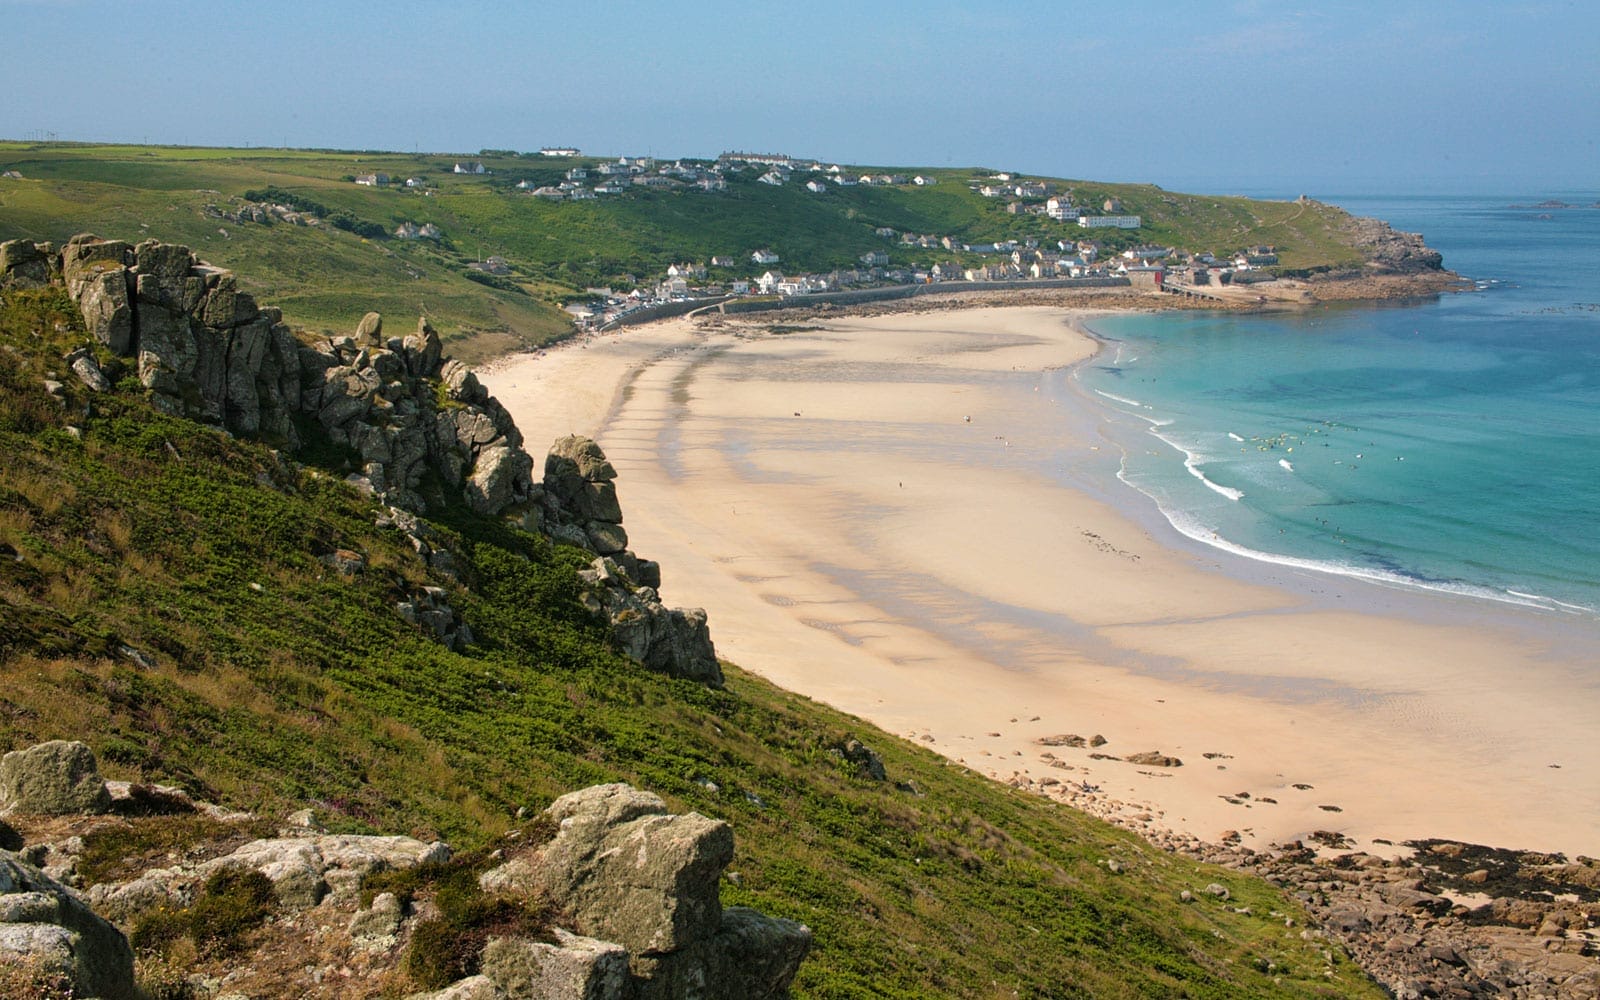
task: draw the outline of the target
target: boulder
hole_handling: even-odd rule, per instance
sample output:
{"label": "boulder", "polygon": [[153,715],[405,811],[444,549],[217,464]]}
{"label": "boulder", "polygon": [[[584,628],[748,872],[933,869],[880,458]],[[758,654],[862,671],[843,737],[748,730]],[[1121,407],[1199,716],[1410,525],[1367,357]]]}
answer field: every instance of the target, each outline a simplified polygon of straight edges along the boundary
{"label": "boulder", "polygon": [[873,750],[856,739],[849,739],[841,751],[836,751],[842,759],[854,765],[861,775],[872,780],[887,781],[887,772],[880,756]]}
{"label": "boulder", "polygon": [[40,815],[65,815],[103,813],[110,807],[110,798],[99,772],[94,754],[84,743],[57,740],[5,754],[0,760],[0,814],[17,813]]}
{"label": "boulder", "polygon": [[512,998],[539,998],[543,1000],[632,1000],[629,960],[627,950],[616,944],[576,935],[557,929],[554,944],[520,938],[494,938],[485,946],[481,961],[482,974]]}
{"label": "boulder", "polygon": [[119,266],[83,273],[77,284],[79,291],[75,297],[88,332],[98,342],[120,356],[129,355],[133,349],[134,339],[133,307],[129,287],[129,272]]}
{"label": "boulder", "polygon": [[413,994],[406,1000],[508,1000],[507,996],[488,976],[477,975],[459,981],[439,991]]}
{"label": "boulder", "polygon": [[395,893],[383,892],[374,897],[370,907],[358,911],[349,923],[348,931],[352,938],[380,942],[393,939],[399,932],[404,918],[403,907]]}
{"label": "boulder", "polygon": [[107,271],[118,271],[133,263],[133,248],[125,242],[101,239],[91,234],[81,234],[71,238],[62,251],[61,258],[62,273],[69,295],[75,300],[81,300],[85,284]]}
{"label": "boulder", "polygon": [[496,445],[482,450],[473,466],[465,488],[465,493],[469,506],[479,514],[496,515],[512,504],[527,498],[531,489],[532,458],[519,448]]}
{"label": "boulder", "polygon": [[665,955],[636,956],[632,965],[635,978],[634,1000],[676,1000],[683,997],[698,997],[704,1000],[781,1000],[788,996],[788,988],[813,943],[810,929],[796,922],[767,916],[743,907],[731,907],[723,912],[721,926],[712,938],[684,951]]}
{"label": "boulder", "polygon": [[74,892],[11,853],[0,851],[0,959],[32,959],[44,970],[59,972],[71,978],[75,995],[112,1000],[134,1000],[133,953],[123,933],[94,913]]}
{"label": "boulder", "polygon": [[1181,759],[1163,754],[1158,751],[1148,751],[1131,754],[1124,758],[1127,762],[1147,766],[1170,767],[1180,767],[1184,765]]}
{"label": "boulder", "polygon": [[381,313],[369,312],[362,317],[356,328],[354,335],[355,342],[361,346],[383,346]]}
{"label": "boulder", "polygon": [[443,363],[439,377],[444,383],[451,399],[466,404],[480,404],[487,398],[487,394],[469,366],[457,359],[451,359]]}
{"label": "boulder", "polygon": [[554,441],[546,460],[545,475],[547,481],[554,479],[559,486],[571,486],[571,490],[556,490],[563,498],[576,495],[579,483],[610,481],[617,477],[616,471],[596,442],[582,435],[569,435]]}
{"label": "boulder", "polygon": [[372,872],[409,868],[424,862],[448,860],[450,850],[442,844],[427,844],[410,837],[390,836],[327,835],[306,837],[284,837],[259,840],[241,846],[234,853],[201,866],[195,871],[195,880],[201,883],[219,868],[248,868],[258,871],[272,882],[280,903],[289,910],[304,909],[318,904],[326,896],[344,897],[358,892],[361,879]]}
{"label": "boulder", "polygon": [[619,524],[596,520],[584,522],[583,529],[590,549],[601,555],[613,555],[622,552],[627,549],[628,537],[624,528]]}
{"label": "boulder", "polygon": [[186,312],[193,309],[201,299],[204,289],[203,282],[190,273],[197,263],[189,247],[147,240],[134,247],[134,272],[136,276],[136,290],[139,300]]}
{"label": "boulder", "polygon": [[405,338],[403,344],[409,370],[414,377],[430,378],[438,376],[442,355],[442,340],[427,319],[419,318],[416,333]]}
{"label": "boulder", "polygon": [[64,360],[83,385],[94,392],[105,392],[110,390],[111,386],[91,353],[85,349],[80,349],[67,355]]}
{"label": "boulder", "polygon": [[0,288],[35,288],[47,286],[51,278],[49,259],[33,241],[18,239],[0,242]]}
{"label": "boulder", "polygon": [[732,858],[733,838],[728,824],[693,813],[672,816],[658,797],[621,784],[595,786],[559,798],[545,813],[561,827],[559,833],[521,871],[492,871],[483,877],[487,888],[509,883],[522,891],[542,892],[559,901],[577,933],[619,943],[633,954],[675,951],[712,937],[721,922],[718,878]]}

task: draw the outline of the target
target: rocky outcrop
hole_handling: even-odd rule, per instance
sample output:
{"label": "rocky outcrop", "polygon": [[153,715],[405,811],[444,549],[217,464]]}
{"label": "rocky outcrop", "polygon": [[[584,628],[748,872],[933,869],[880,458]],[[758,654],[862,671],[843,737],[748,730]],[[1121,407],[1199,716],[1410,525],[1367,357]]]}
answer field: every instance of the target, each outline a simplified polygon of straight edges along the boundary
{"label": "rocky outcrop", "polygon": [[543,485],[553,528],[567,528],[564,536],[602,555],[615,555],[627,549],[627,534],[622,528],[622,515],[614,483],[616,471],[595,442],[586,437],[571,435],[554,441],[545,461]]}
{"label": "rocky outcrop", "polygon": [[889,776],[879,753],[852,737],[843,746],[829,749],[828,753],[851,766],[859,776],[876,781],[886,781]]}
{"label": "rocky outcrop", "polygon": [[[568,926],[556,945],[505,945],[492,963],[486,951],[483,971],[512,997],[701,998],[782,998],[811,944],[807,927],[740,908],[721,908],[718,889],[720,877],[733,855],[732,832],[726,823],[695,814],[671,815],[657,796],[620,784],[590,787],[557,799],[544,815],[560,827],[556,837],[537,851],[485,873],[480,880],[487,891],[545,897],[559,902]],[[564,981],[572,992],[516,992],[505,970],[517,969],[517,983]],[[625,955],[629,976],[619,981],[617,952]]]}
{"label": "rocky outcrop", "polygon": [[[231,273],[198,260],[188,248],[150,240],[135,245],[80,234],[59,250],[22,240],[0,244],[0,288],[44,285],[56,273],[83,315],[87,331],[104,350],[129,362],[155,405],[162,410],[298,448],[304,423],[318,423],[335,445],[349,448],[358,460],[357,483],[413,511],[427,508],[418,488],[429,471],[460,492],[476,511],[493,515],[536,497],[532,462],[510,417],[461,363],[444,360],[441,339],[424,318],[410,337],[385,339],[382,316],[364,315],[351,337],[327,338],[292,333],[277,309],[260,306]],[[71,367],[92,390],[104,391],[92,372],[74,360]]]}
{"label": "rocky outcrop", "polygon": [[1422,235],[1394,230],[1388,223],[1375,218],[1353,217],[1347,225],[1347,234],[1354,246],[1365,254],[1371,269],[1378,274],[1411,274],[1442,270],[1443,255],[1425,245]]}
{"label": "rocky outcrop", "polygon": [[[154,915],[193,912],[239,872],[259,873],[271,886],[271,921],[251,942],[257,957],[223,955],[238,974],[275,989],[267,994],[246,990],[242,995],[295,995],[313,983],[394,975],[421,944],[420,927],[440,913],[441,897],[375,890],[369,877],[423,866],[477,875],[489,907],[525,907],[551,915],[534,927],[492,921],[471,947],[481,949],[463,969],[473,974],[436,992],[417,996],[438,1000],[781,1000],[810,948],[811,932],[803,925],[720,903],[719,884],[735,847],[729,824],[693,813],[672,815],[657,796],[619,784],[590,787],[557,799],[532,828],[557,831],[536,846],[516,830],[493,853],[454,859],[448,845],[401,836],[332,835],[318,828],[309,809],[290,817],[278,836],[240,844],[228,833],[212,844],[191,844],[127,881],[96,883],[84,897],[70,888],[89,830],[161,820],[81,817],[77,826],[50,819],[51,836],[18,855],[0,850],[0,996],[52,978],[69,982],[76,996],[131,1000],[135,995],[130,944],[112,920],[138,931]],[[279,981],[285,949],[304,949],[306,961],[290,963],[306,977],[297,983]],[[191,807],[231,822],[255,819],[181,797]],[[250,971],[257,965],[273,967],[272,981]]]}
{"label": "rocky outcrop", "polygon": [[12,853],[0,851],[0,962],[24,960],[42,971],[63,975],[70,981],[74,995],[109,1000],[131,1000],[136,995],[133,971],[133,953],[124,935],[106,920],[96,915],[77,894]]}
{"label": "rocky outcrop", "polygon": [[599,553],[589,568],[578,574],[587,587],[581,599],[592,612],[607,619],[614,642],[623,653],[652,670],[721,687],[723,680],[703,609],[668,609],[659,599],[660,571],[656,563],[638,558],[628,550],[615,483],[616,470],[595,441],[574,434],[557,440],[547,455],[543,485],[542,524],[551,537]]}
{"label": "rocky outcrop", "polygon": [[[660,566],[630,553],[612,466],[594,441],[573,435],[554,442],[539,483],[516,423],[465,363],[444,357],[442,340],[425,318],[405,338],[389,337],[381,314],[366,313],[349,336],[330,338],[292,333],[276,309],[260,306],[231,273],[203,263],[188,248],[148,240],[137,245],[80,234],[59,250],[19,240],[0,245],[0,287],[38,285],[58,274],[100,350],[128,362],[158,409],[297,448],[309,424],[352,456],[351,484],[389,504],[388,522],[404,531],[432,569],[454,579],[455,556],[429,537],[414,513],[428,508],[421,488],[429,476],[455,491],[480,515],[520,514],[523,525],[607,559],[589,576],[586,603],[607,621],[621,650],[650,669],[720,686],[722,680],[703,610],[667,608],[659,601]],[[473,640],[440,591],[427,588],[397,603],[397,612],[458,651]],[[90,351],[69,354],[68,367],[91,393],[109,391],[112,385]],[[359,571],[358,561],[336,552],[325,558],[339,572]]]}
{"label": "rocky outcrop", "polygon": [[52,816],[106,812],[112,803],[93,753],[84,743],[57,740],[5,754],[0,760],[0,814],[13,813]]}
{"label": "rocky outcrop", "polygon": [[52,266],[59,267],[53,244],[37,244],[27,240],[0,241],[0,290],[11,288],[27,289],[45,287],[51,282],[53,275]]}
{"label": "rocky outcrop", "polygon": [[651,670],[721,687],[724,680],[709,633],[705,610],[666,608],[653,587],[636,585],[613,556],[601,556],[577,575],[587,586],[581,597],[586,606],[609,623],[612,640],[620,651]]}
{"label": "rocky outcrop", "polygon": [[396,610],[403,618],[412,624],[426,627],[443,646],[455,651],[462,651],[472,644],[475,638],[471,628],[448,602],[447,593],[442,587],[424,587],[408,600],[397,603]]}

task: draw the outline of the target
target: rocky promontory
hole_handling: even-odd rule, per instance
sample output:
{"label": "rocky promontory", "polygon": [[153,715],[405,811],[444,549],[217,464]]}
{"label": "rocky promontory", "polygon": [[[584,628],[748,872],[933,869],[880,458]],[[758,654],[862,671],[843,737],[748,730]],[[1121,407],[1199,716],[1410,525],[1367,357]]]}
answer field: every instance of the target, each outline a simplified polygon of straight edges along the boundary
{"label": "rocky promontory", "polygon": [[[667,608],[659,599],[660,567],[629,552],[611,466],[595,442],[570,436],[555,442],[540,476],[513,419],[463,362],[445,356],[442,339],[424,316],[406,336],[387,335],[382,315],[367,312],[348,336],[327,337],[289,328],[278,309],[258,304],[230,272],[200,261],[188,248],[149,240],[135,244],[84,234],[59,247],[20,239],[0,244],[0,290],[60,285],[77,305],[92,343],[62,359],[91,395],[135,384],[157,409],[281,446],[292,457],[313,447],[342,457],[348,483],[387,506],[379,521],[402,530],[434,569],[450,577],[454,558],[418,516],[440,505],[461,501],[480,515],[505,518],[596,555],[583,601],[609,624],[618,647],[650,669],[718,685],[723,683],[703,611]],[[439,588],[430,588],[400,603],[396,611],[456,649],[471,642],[470,626],[458,619]],[[332,552],[327,561],[342,572],[359,568],[351,559]]]}

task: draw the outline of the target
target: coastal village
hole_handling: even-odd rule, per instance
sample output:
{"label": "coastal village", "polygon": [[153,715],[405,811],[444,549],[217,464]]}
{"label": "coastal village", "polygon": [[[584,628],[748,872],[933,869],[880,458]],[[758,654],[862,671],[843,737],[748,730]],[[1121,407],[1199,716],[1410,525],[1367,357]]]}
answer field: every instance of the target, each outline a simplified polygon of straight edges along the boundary
{"label": "coastal village", "polygon": [[[748,296],[790,299],[870,289],[958,282],[971,284],[1028,283],[1022,287],[1119,284],[1156,291],[1206,296],[1209,288],[1274,280],[1278,254],[1272,245],[1247,246],[1230,253],[1146,243],[1110,251],[1095,231],[1140,229],[1144,221],[1112,197],[1093,205],[1054,183],[1000,170],[966,178],[966,187],[987,199],[1003,200],[1007,213],[1049,219],[1060,234],[971,243],[954,234],[909,232],[881,226],[873,230],[885,248],[861,253],[852,266],[820,271],[787,272],[782,255],[770,246],[732,247],[705,260],[674,261],[660,274],[635,277],[632,289],[589,288],[590,297],[566,307],[580,329],[595,329]],[[582,202],[622,196],[640,190],[695,192],[710,195],[728,191],[730,180],[743,179],[774,187],[795,186],[818,198],[855,186],[928,189],[959,182],[923,174],[871,173],[784,154],[730,151],[712,160],[678,159],[663,163],[650,156],[622,156],[593,165],[572,165],[554,185],[519,179],[514,188],[530,197],[553,202]],[[394,184],[429,193],[426,178],[367,174],[353,178],[357,185],[382,187]],[[397,240],[439,239],[446,235],[433,223],[408,221],[393,230]],[[507,259],[492,254],[467,266],[490,276],[508,276],[513,270]],[[477,177],[488,173],[482,162],[464,160],[453,163],[451,173]],[[583,154],[573,147],[544,147],[540,157],[571,160]],[[913,263],[892,264],[890,249],[912,252],[923,259]]]}

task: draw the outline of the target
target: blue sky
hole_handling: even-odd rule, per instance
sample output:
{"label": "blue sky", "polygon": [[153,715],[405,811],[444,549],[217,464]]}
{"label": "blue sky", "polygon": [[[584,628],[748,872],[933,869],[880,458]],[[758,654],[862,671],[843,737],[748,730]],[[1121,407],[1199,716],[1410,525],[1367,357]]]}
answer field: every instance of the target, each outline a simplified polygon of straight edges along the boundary
{"label": "blue sky", "polygon": [[8,66],[0,110],[0,137],[222,145],[280,145],[463,152],[571,144],[593,153],[710,156],[729,148],[777,151],[859,164],[990,167],[1077,178],[1155,182],[1174,189],[1322,194],[1423,191],[1532,193],[1600,188],[1600,6],[1591,2],[1329,3],[1311,5],[1230,0],[1196,4],[948,2],[605,2],[546,3],[426,2],[349,3],[0,0]]}

